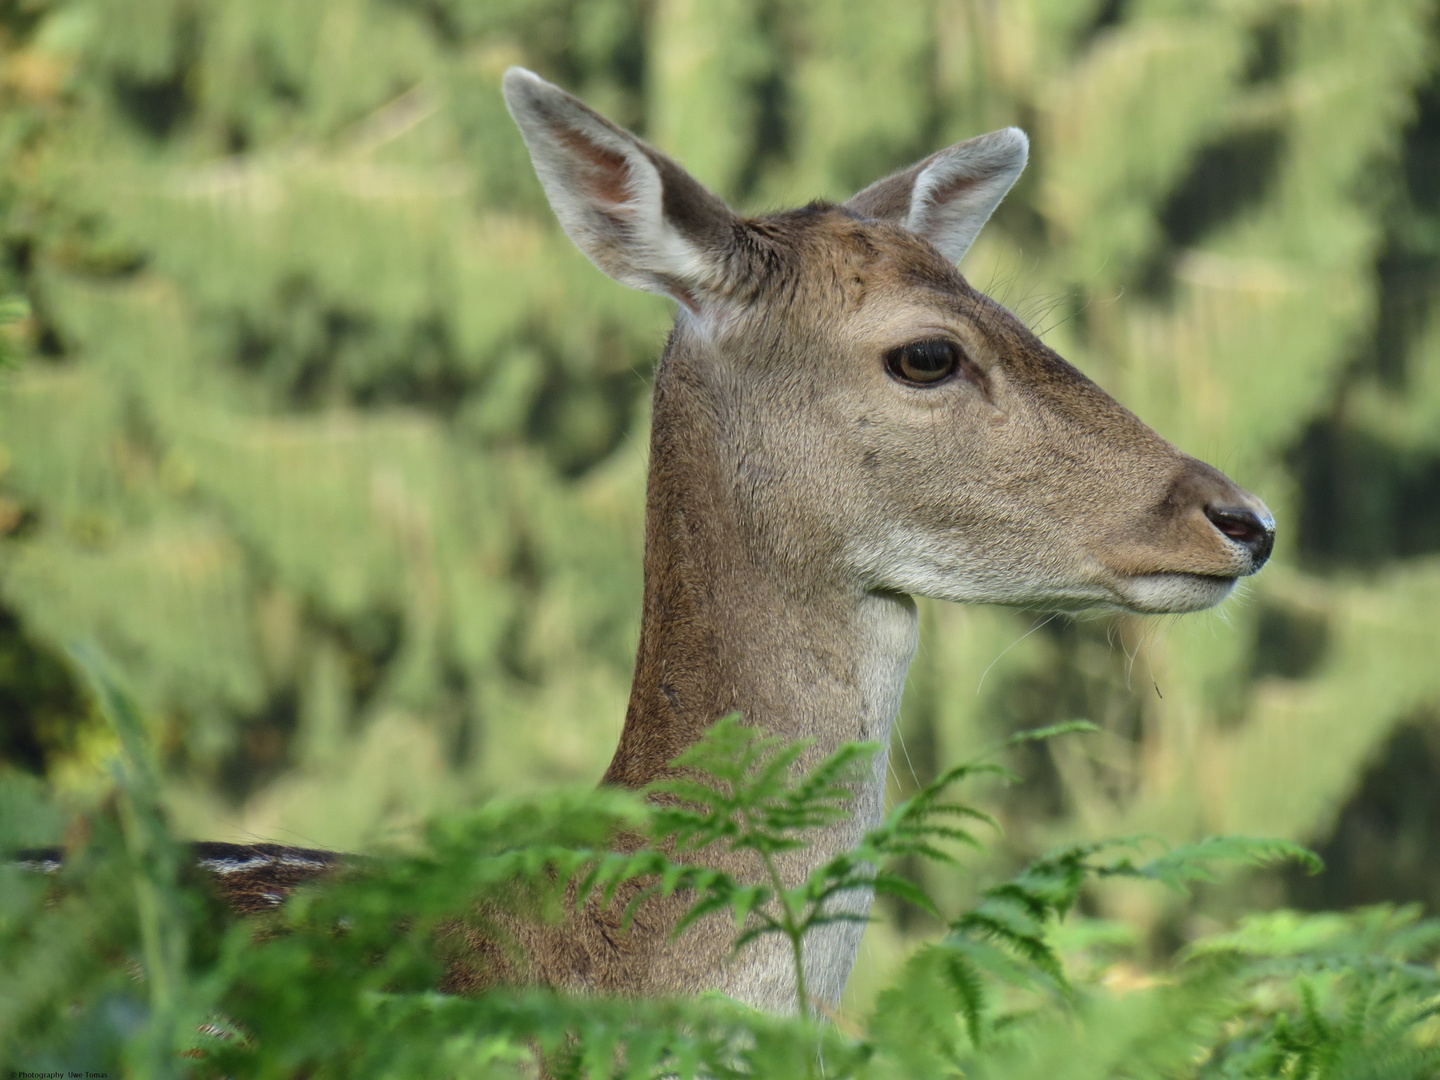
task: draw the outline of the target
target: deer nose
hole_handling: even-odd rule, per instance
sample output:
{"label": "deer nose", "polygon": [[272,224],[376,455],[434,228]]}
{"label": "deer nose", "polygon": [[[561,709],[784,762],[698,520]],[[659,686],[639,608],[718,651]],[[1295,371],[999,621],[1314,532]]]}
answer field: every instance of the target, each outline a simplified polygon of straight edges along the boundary
{"label": "deer nose", "polygon": [[1247,507],[1229,507],[1206,505],[1204,513],[1219,532],[1232,542],[1245,549],[1251,557],[1252,571],[1258,571],[1268,559],[1273,549],[1275,533],[1274,519],[1267,513],[1262,515]]}

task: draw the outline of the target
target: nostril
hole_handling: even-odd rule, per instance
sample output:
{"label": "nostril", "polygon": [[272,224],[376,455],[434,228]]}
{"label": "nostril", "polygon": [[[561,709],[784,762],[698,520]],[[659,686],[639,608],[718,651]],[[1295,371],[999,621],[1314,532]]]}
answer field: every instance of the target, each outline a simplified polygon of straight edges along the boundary
{"label": "nostril", "polygon": [[1211,507],[1206,510],[1207,516],[1220,532],[1232,539],[1246,546],[1257,543],[1264,534],[1264,529],[1257,515],[1247,510],[1221,510]]}
{"label": "nostril", "polygon": [[1204,513],[1218,531],[1232,541],[1247,549],[1257,567],[1267,559],[1273,547],[1274,537],[1274,523],[1267,517],[1263,519],[1253,511],[1244,507],[1230,508],[1207,506]]}

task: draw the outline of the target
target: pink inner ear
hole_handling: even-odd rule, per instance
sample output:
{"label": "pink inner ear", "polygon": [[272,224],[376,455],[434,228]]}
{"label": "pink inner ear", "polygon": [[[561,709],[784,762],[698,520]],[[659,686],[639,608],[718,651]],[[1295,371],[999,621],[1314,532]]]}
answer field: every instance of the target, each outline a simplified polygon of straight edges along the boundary
{"label": "pink inner ear", "polygon": [[934,208],[942,206],[976,186],[981,181],[975,177],[962,175],[951,178],[947,183],[931,189],[928,193],[925,202],[927,208]]}
{"label": "pink inner ear", "polygon": [[595,144],[573,129],[560,127],[555,134],[575,155],[591,166],[581,180],[588,194],[596,200],[616,206],[626,203],[631,198],[626,186],[629,177],[630,165],[623,153]]}

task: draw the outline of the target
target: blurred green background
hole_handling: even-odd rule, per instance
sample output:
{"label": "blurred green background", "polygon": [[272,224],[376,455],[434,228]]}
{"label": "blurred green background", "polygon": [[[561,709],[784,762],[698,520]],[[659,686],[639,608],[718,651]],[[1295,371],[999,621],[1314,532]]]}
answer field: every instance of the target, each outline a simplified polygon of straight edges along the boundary
{"label": "blurred green background", "polygon": [[[1319,878],[1250,875],[1169,904],[1116,887],[1093,895],[1094,912],[1133,920],[1161,950],[1246,906],[1418,901],[1440,913],[1440,6],[1432,0],[714,0],[0,0],[0,756],[83,800],[103,797],[110,745],[65,655],[68,643],[94,641],[152,717],[177,828],[196,837],[362,848],[443,806],[600,777],[620,728],[637,630],[649,374],[669,324],[667,302],[610,283],[572,248],[552,218],[497,88],[507,65],[529,65],[650,140],[743,210],[756,212],[849,193],[942,145],[1013,122],[1032,134],[1031,166],[961,268],[1164,435],[1265,497],[1280,521],[1273,564],[1218,612],[1179,619],[1063,619],[927,603],[892,762],[897,793],[1016,728],[1085,717],[1104,734],[1044,744],[1016,763],[1028,782],[989,796],[1007,826],[994,858],[1014,860],[1066,839],[1144,832],[1179,841],[1216,831],[1277,835],[1315,844],[1330,864]],[[904,909],[869,935],[857,995],[926,927]]]}

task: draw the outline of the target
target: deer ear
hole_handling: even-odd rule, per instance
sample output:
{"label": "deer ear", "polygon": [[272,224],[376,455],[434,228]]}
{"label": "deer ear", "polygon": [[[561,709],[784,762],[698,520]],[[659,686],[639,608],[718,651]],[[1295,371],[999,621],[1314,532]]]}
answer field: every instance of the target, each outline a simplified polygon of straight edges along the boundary
{"label": "deer ear", "polygon": [[1012,127],[982,135],[941,150],[911,167],[874,183],[850,199],[845,206],[863,216],[900,223],[930,242],[952,263],[959,263],[980,230],[1023,171],[1028,157],[1028,140],[1023,131]]}
{"label": "deer ear", "polygon": [[552,208],[572,241],[606,274],[631,287],[668,294],[696,312],[707,295],[724,291],[742,225],[736,214],[676,164],[557,87],[522,68],[513,67],[504,75],[503,90],[508,109],[519,127]]}

